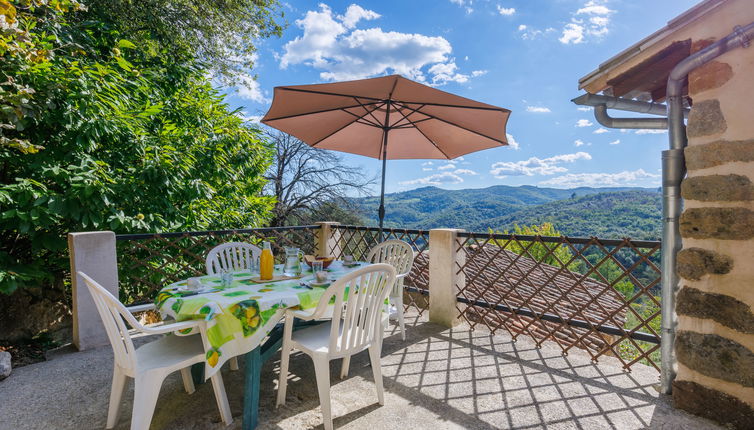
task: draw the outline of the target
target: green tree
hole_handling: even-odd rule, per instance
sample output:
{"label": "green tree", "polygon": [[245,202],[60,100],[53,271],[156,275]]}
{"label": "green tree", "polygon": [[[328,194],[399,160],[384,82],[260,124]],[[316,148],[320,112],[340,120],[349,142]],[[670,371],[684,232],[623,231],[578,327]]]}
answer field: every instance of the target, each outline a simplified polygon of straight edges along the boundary
{"label": "green tree", "polygon": [[155,55],[168,55],[173,57],[196,58],[204,62],[211,73],[226,84],[244,84],[248,72],[254,63],[257,42],[261,39],[281,35],[284,24],[282,8],[277,0],[97,0],[87,3],[91,13],[85,18],[111,23],[132,41]]}
{"label": "green tree", "polygon": [[156,231],[259,225],[267,220],[273,199],[261,196],[272,151],[257,129],[246,126],[208,81],[205,67],[192,59],[156,55],[149,47],[126,40],[111,23],[97,21],[76,1],[52,0],[13,1],[0,0],[10,30],[5,32],[0,44],[0,99],[3,143],[0,147],[0,292],[8,294],[20,288],[44,296],[63,289],[68,265],[65,234],[70,231],[111,229],[117,232]]}
{"label": "green tree", "polygon": [[[572,253],[567,246],[559,242],[547,242],[539,240],[531,241],[517,239],[515,240],[495,240],[497,244],[513,252],[553,266],[560,267],[567,264],[569,269],[574,266],[575,262],[568,264],[572,257]],[[518,236],[562,237],[562,235],[551,223],[544,223],[540,225],[523,226],[515,225],[513,234],[506,230],[503,234],[512,234]],[[495,233],[491,229],[490,232]]]}

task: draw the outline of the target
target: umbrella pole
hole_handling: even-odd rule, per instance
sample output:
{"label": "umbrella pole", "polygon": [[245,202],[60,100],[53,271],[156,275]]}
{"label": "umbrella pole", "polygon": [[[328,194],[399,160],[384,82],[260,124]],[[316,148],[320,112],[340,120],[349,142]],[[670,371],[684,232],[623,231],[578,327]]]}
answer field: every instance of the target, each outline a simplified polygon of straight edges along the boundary
{"label": "umbrella pole", "polygon": [[384,202],[385,192],[385,183],[386,167],[387,153],[388,133],[389,129],[385,128],[384,130],[382,162],[382,174],[381,187],[380,204],[378,212],[379,218],[379,236],[380,240],[383,240],[383,224],[385,212]]}

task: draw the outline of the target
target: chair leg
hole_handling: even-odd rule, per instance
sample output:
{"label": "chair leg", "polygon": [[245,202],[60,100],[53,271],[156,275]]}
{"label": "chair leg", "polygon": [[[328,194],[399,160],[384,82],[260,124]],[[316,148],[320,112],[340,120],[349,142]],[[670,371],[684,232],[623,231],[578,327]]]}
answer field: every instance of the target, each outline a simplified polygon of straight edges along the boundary
{"label": "chair leg", "polygon": [[191,372],[191,367],[187,367],[180,370],[182,378],[185,391],[189,394],[193,394],[195,392],[195,388]]}
{"label": "chair leg", "polygon": [[212,384],[218,408],[220,413],[221,419],[226,426],[230,425],[233,421],[222,377],[220,371],[218,371],[210,378]]}
{"label": "chair leg", "polygon": [[118,420],[120,410],[122,395],[124,390],[127,377],[117,365],[114,365],[113,374],[109,404],[106,429],[111,429],[115,426]]}
{"label": "chair leg", "polygon": [[136,376],[135,380],[134,399],[131,426],[131,430],[148,430],[152,419],[159,394],[165,375],[152,373],[140,374]]}
{"label": "chair leg", "polygon": [[331,410],[330,387],[330,380],[329,357],[325,354],[316,354],[312,357],[314,364],[318,391],[323,417],[323,421],[325,430],[332,430],[333,426]]}
{"label": "chair leg", "polygon": [[405,341],[405,331],[404,312],[403,299],[402,294],[402,290],[401,293],[395,297],[395,304],[397,309],[398,321],[401,332],[401,336],[403,341]]}
{"label": "chair leg", "polygon": [[379,405],[384,405],[384,391],[381,370],[380,356],[381,352],[380,343],[374,343],[369,349],[370,362],[372,369],[376,387]]}
{"label": "chair leg", "polygon": [[232,357],[229,361],[230,364],[229,365],[231,370],[235,371],[239,370],[239,366],[238,359],[237,357]]}
{"label": "chair leg", "polygon": [[343,358],[341,372],[341,376],[340,374],[341,379],[345,379],[347,377],[349,370],[350,364],[350,360],[351,356],[349,355],[344,357]]}

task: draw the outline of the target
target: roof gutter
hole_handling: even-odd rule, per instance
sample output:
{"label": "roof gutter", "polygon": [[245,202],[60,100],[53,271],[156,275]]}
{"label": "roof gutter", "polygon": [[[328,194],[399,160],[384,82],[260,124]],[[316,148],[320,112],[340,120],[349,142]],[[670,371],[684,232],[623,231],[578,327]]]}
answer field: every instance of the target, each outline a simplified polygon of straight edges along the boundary
{"label": "roof gutter", "polygon": [[749,47],[751,41],[754,37],[754,22],[744,27],[736,26],[732,33],[704,49],[689,56],[674,67],[669,76],[667,86],[667,112],[670,149],[663,152],[663,239],[661,268],[662,274],[661,375],[661,391],[670,395],[677,370],[674,342],[677,323],[677,316],[675,310],[675,298],[678,288],[678,277],[676,271],[676,256],[681,247],[681,239],[678,222],[682,207],[680,184],[686,172],[683,151],[687,144],[687,137],[685,128],[682,90],[684,82],[691,71],[709,62],[723,54],[739,47]]}

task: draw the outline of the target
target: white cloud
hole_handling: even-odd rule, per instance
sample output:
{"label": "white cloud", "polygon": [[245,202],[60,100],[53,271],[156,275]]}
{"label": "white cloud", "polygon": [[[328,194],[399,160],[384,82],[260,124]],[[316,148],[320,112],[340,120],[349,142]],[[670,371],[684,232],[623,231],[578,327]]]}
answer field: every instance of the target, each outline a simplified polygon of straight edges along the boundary
{"label": "white cloud", "polygon": [[423,166],[430,166],[434,164],[432,161],[428,161],[421,164]]}
{"label": "white cloud", "polygon": [[593,124],[592,122],[586,119],[579,119],[576,124],[575,126],[580,128],[592,126]]}
{"label": "white cloud", "polygon": [[563,29],[562,36],[558,39],[562,44],[567,44],[571,43],[576,44],[582,43],[584,39],[584,27],[576,23],[568,23]]}
{"label": "white cloud", "polygon": [[585,145],[585,144],[586,143],[579,139],[578,139],[574,141],[574,145],[577,147],[579,147]]}
{"label": "white cloud", "polygon": [[660,174],[654,174],[646,172],[642,168],[634,171],[625,171],[617,173],[592,173],[570,174],[563,175],[546,180],[539,183],[541,185],[553,186],[567,188],[582,186],[597,186],[601,187],[610,186],[632,186],[645,185],[654,186],[659,184]]}
{"label": "white cloud", "polygon": [[457,175],[469,175],[473,176],[478,174],[478,173],[472,170],[468,169],[458,169],[453,172],[453,173]]}
{"label": "white cloud", "polygon": [[541,106],[527,106],[526,109],[527,112],[536,113],[550,113],[551,111],[549,108]]}
{"label": "white cloud", "polygon": [[455,164],[452,164],[450,163],[445,165],[437,167],[437,170],[442,170],[455,169]]}
{"label": "white cloud", "polygon": [[664,134],[668,132],[666,129],[640,129],[635,131],[635,134],[639,135],[654,134]]}
{"label": "white cloud", "polygon": [[362,7],[355,4],[351,4],[346,11],[345,16],[339,17],[346,28],[353,28],[361,19],[368,20],[378,19],[381,15],[373,11],[363,9]]}
{"label": "white cloud", "polygon": [[608,143],[611,145],[617,145],[621,143],[620,139],[617,139],[611,142]]}
{"label": "white cloud", "polygon": [[498,4],[497,6],[497,10],[499,14],[505,16],[509,16],[513,15],[516,11],[516,9],[512,7],[508,8],[506,8]]}
{"label": "white cloud", "polygon": [[431,171],[434,169],[430,167],[424,167],[423,166],[422,171]]}
{"label": "white cloud", "polygon": [[571,163],[580,160],[591,160],[591,155],[585,152],[579,152],[575,153],[558,155],[543,159],[532,157],[527,160],[523,160],[515,162],[497,162],[492,164],[490,172],[495,178],[502,179],[509,175],[522,175],[526,176],[543,175],[551,175],[565,172],[569,169],[559,165],[563,163]]}
{"label": "white cloud", "polygon": [[358,79],[390,73],[397,73],[416,80],[436,85],[442,85],[449,82],[466,83],[470,78],[483,75],[486,70],[478,70],[467,73],[460,71],[451,55],[452,45],[443,37],[382,30],[378,27],[363,29],[355,28],[359,22],[380,18],[379,13],[354,5],[349,6],[344,15],[336,15],[327,4],[319,4],[319,10],[309,10],[303,18],[294,22],[304,33],[285,44],[279,66],[284,69],[291,65],[304,64],[320,71],[320,78],[324,80],[341,80]]}
{"label": "white cloud", "polygon": [[520,148],[520,144],[515,140],[514,136],[510,134],[506,134],[507,142],[508,140],[508,145],[515,150],[519,150]]}
{"label": "white cloud", "polygon": [[562,34],[558,41],[564,44],[576,44],[583,43],[589,37],[601,37],[605,35],[609,32],[610,17],[615,11],[608,8],[605,4],[608,0],[590,0],[574,12],[570,22],[563,27]]}
{"label": "white cloud", "polygon": [[587,112],[592,110],[592,108],[587,106],[581,106],[577,107],[577,109],[578,111]]}
{"label": "white cloud", "polygon": [[609,133],[609,130],[606,129],[601,127],[592,132],[595,134],[600,134]]}
{"label": "white cloud", "polygon": [[474,10],[471,6],[473,2],[473,0],[450,0],[450,2],[459,6],[464,7],[467,14],[471,14]]}
{"label": "white cloud", "polygon": [[237,93],[240,98],[251,100],[258,103],[268,103],[269,101],[264,95],[261,89],[259,82],[255,80],[252,76],[244,74],[239,76],[240,84],[236,89]]}
{"label": "white cloud", "polygon": [[551,27],[544,30],[534,29],[524,24],[518,25],[518,30],[521,34],[521,38],[525,40],[533,40],[539,38],[539,37],[556,31],[555,29]]}
{"label": "white cloud", "polygon": [[462,175],[477,175],[477,172],[467,169],[456,169],[455,171],[439,173],[422,178],[399,182],[399,185],[440,185],[444,183],[449,184],[456,184],[464,182]]}

